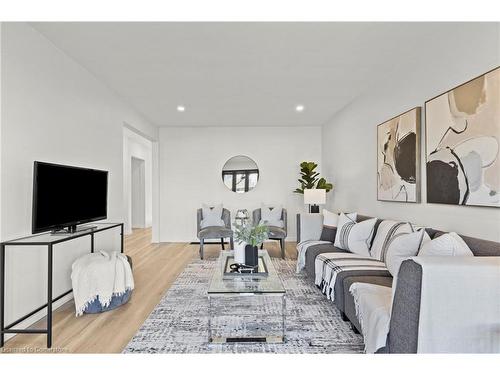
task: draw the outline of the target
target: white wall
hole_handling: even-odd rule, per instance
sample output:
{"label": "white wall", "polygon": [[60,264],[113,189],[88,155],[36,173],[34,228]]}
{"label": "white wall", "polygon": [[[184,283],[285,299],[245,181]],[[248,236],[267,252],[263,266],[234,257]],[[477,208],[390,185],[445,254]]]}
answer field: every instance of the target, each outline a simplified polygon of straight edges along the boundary
{"label": "white wall", "polygon": [[[423,106],[425,101],[459,84],[500,65],[500,48],[498,24],[449,24],[448,33],[438,32],[430,32],[431,37],[415,47],[419,49],[419,56],[410,64],[398,68],[398,56],[394,56],[390,59],[397,73],[390,77],[384,77],[383,82],[372,88],[345,108],[323,127],[323,171],[336,185],[329,204],[332,209],[355,211],[374,216],[407,220],[445,230],[452,230],[472,236],[500,241],[500,210],[493,208],[464,207],[433,204],[408,204],[376,201],[376,129],[378,124],[415,106]],[[422,137],[422,202],[426,202],[424,157],[424,140]]]}
{"label": "white wall", "polygon": [[[317,127],[287,127],[229,128],[160,128],[160,224],[160,241],[177,242],[196,240],[196,211],[203,203],[214,204],[222,202],[226,208],[230,209],[233,219],[237,209],[244,208],[251,210],[260,207],[261,203],[272,204],[281,204],[288,209],[288,240],[294,241],[296,234],[295,214],[304,211],[303,197],[292,192],[298,185],[299,165],[303,160],[319,161],[321,156],[321,129]],[[222,168],[227,159],[237,155],[247,155],[255,161],[259,168],[259,181],[256,188],[244,194],[237,194],[226,188],[222,181],[221,174]]]}
{"label": "white wall", "polygon": [[[123,125],[126,121],[154,139],[158,130],[121,101],[107,88],[28,25],[21,23],[3,23],[2,28],[2,86],[2,90],[1,187],[1,239],[5,240],[29,234],[31,227],[32,181],[32,166],[34,160],[39,160],[109,170],[108,221],[123,221],[125,214],[123,203]],[[46,302],[46,250],[39,248],[7,248],[6,323],[10,322]],[[76,257],[88,251],[89,239],[85,238],[68,244],[58,245],[55,249],[54,296],[70,288],[70,265]],[[119,230],[111,235],[99,234],[97,238],[97,249],[118,249]],[[29,322],[38,318],[45,313],[41,312]]]}
{"label": "white wall", "polygon": [[144,137],[132,131],[125,126],[123,129],[123,179],[124,205],[126,214],[125,221],[125,232],[130,235],[132,226],[132,217],[131,164],[132,156],[145,161],[145,191],[146,227],[151,227],[153,222],[153,183],[152,142]]}

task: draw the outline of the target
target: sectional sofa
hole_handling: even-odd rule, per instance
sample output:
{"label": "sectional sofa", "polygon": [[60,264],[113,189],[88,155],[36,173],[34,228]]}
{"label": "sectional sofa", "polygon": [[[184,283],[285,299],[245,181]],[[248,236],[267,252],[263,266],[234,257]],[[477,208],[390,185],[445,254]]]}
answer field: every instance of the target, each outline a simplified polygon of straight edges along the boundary
{"label": "sectional sofa", "polygon": [[[422,272],[421,266],[412,260],[408,259],[403,262],[398,274],[398,281],[393,300],[389,333],[387,337],[386,346],[378,351],[382,353],[417,353]],[[392,287],[392,276],[386,268],[381,270],[345,271],[338,274],[334,289],[334,303],[340,311],[344,320],[349,321],[356,332],[361,332],[361,326],[356,316],[354,299],[349,290],[352,284],[358,282],[367,283]],[[317,236],[316,239],[330,242],[310,246],[305,255],[305,271],[309,279],[314,283],[315,275],[315,261],[318,254],[344,252],[346,251],[333,246],[337,228],[322,228],[323,224],[322,214],[297,214],[297,243],[301,243],[301,238]],[[476,256],[500,256],[500,243],[466,236],[461,236],[465,242]],[[426,227],[427,233],[431,239],[441,236],[444,232]],[[372,218],[367,216],[358,215],[356,221],[360,222]],[[382,220],[378,219],[375,226],[375,232]]]}

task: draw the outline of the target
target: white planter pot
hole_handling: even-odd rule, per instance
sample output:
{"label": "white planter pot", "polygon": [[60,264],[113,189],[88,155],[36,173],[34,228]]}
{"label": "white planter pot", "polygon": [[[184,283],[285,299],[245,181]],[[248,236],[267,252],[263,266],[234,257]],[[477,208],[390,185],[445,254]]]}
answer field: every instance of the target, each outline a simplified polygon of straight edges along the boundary
{"label": "white planter pot", "polygon": [[246,243],[242,242],[243,243],[239,243],[235,242],[234,245],[234,258],[236,263],[244,264],[245,262],[245,249]]}

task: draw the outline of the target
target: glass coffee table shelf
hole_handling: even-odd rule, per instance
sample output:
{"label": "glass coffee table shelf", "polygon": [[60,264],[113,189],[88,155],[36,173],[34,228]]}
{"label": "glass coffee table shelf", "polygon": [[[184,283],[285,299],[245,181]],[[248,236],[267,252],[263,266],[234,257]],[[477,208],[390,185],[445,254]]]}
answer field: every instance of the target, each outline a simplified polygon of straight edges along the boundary
{"label": "glass coffee table shelf", "polygon": [[[286,322],[286,292],[282,282],[278,275],[266,250],[260,250],[259,255],[264,263],[268,273],[265,277],[260,276],[256,277],[251,274],[245,274],[229,277],[223,275],[228,258],[234,257],[234,251],[222,251],[207,292],[209,305],[208,310],[208,339],[210,343],[253,343],[257,342],[276,343],[281,343],[285,342]],[[227,327],[241,322],[241,329],[237,330],[233,327],[227,332]],[[225,330],[222,334],[214,334],[214,332]]]}

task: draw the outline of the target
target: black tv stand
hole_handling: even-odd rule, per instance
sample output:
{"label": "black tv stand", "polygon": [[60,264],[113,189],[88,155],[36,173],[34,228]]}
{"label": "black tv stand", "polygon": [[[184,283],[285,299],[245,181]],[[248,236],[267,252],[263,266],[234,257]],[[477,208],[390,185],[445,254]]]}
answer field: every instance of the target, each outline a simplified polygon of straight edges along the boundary
{"label": "black tv stand", "polygon": [[[113,229],[120,228],[120,252],[124,252],[124,223],[95,223],[93,228],[87,228],[80,232],[66,233],[66,236],[55,236],[48,232],[7,241],[0,243],[0,348],[4,346],[5,335],[10,333],[19,334],[47,334],[47,348],[51,348],[52,344],[52,304],[72,292],[72,289],[61,294],[54,298],[53,295],[53,255],[54,245],[85,236],[90,236],[90,252],[94,253],[94,234],[100,232]],[[6,325],[5,322],[5,285],[6,247],[14,247],[9,251],[13,251],[20,246],[46,246],[47,251],[47,303],[37,308],[31,312],[12,322]],[[46,329],[18,329],[14,327],[45,308],[47,309],[47,324]]]}
{"label": "black tv stand", "polygon": [[95,229],[98,227],[95,225],[84,225],[82,226],[72,225],[65,228],[59,228],[54,230],[50,232],[52,235],[57,235],[72,234],[80,232],[83,232]]}

